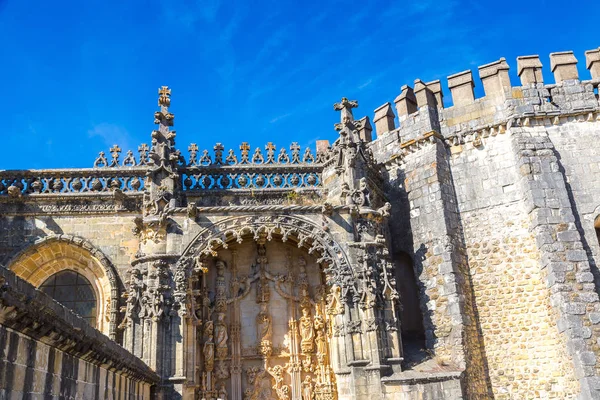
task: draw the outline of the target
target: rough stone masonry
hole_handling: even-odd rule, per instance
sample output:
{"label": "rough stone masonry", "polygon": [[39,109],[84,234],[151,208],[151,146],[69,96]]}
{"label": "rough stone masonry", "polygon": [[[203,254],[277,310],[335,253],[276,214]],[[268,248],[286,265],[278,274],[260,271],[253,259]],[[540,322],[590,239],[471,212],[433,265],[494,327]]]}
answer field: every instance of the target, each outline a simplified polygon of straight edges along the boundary
{"label": "rough stone masonry", "polygon": [[253,149],[247,141],[234,150],[217,143],[210,152],[191,143],[186,157],[176,145],[170,89],[161,86],[150,143],[139,145],[137,156],[116,146],[98,156],[91,169],[0,170],[0,310],[0,397],[38,398],[278,399],[282,400],[393,399],[600,399],[600,243],[600,102],[600,48],[584,53],[591,80],[580,76],[574,52],[550,53],[550,69],[556,83],[544,83],[543,63],[537,55],[516,58],[521,86],[512,86],[505,58],[478,68],[485,96],[475,99],[472,70],[447,77],[453,105],[445,107],[440,80],[402,86],[400,95],[375,110],[372,127],[370,117],[353,118],[359,102],[344,98],[333,106],[341,115],[334,141],[318,141],[316,151],[295,144],[279,149],[272,143]]}

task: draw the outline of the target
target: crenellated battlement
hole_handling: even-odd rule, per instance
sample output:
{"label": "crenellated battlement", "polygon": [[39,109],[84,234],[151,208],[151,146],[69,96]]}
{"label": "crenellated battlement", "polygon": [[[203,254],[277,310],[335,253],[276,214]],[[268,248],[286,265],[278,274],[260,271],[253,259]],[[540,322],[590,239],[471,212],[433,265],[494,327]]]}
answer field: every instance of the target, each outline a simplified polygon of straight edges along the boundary
{"label": "crenellated battlement", "polygon": [[[510,66],[505,58],[478,67],[479,79],[477,83],[473,71],[467,70],[447,76],[447,84],[450,91],[451,105],[445,107],[441,81],[425,82],[416,78],[413,86],[405,85],[401,87],[400,94],[393,100],[394,108],[389,101],[375,110],[374,120],[377,139],[372,147],[384,147],[391,142],[399,140],[401,144],[419,140],[432,131],[447,139],[469,135],[473,131],[485,129],[505,129],[508,122],[520,118],[542,117],[552,118],[569,115],[594,114],[591,118],[600,118],[596,115],[600,109],[598,90],[600,83],[600,48],[585,52],[585,66],[591,72],[588,79],[580,77],[578,71],[578,60],[572,51],[550,53],[549,68],[554,77],[554,84],[544,80],[544,66],[538,54],[517,57],[517,74],[520,79],[520,86],[513,85],[509,73]],[[476,85],[483,85],[484,96],[476,99],[474,89]],[[382,159],[387,156],[380,151]]]}

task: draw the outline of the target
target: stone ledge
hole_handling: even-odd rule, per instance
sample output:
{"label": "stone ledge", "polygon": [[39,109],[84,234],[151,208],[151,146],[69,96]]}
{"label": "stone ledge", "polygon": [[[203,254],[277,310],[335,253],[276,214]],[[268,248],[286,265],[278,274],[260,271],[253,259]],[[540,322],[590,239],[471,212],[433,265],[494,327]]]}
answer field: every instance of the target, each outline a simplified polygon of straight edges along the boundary
{"label": "stone ledge", "polygon": [[151,383],[157,383],[161,378],[153,371],[146,364],[90,325],[74,313],[4,267],[0,267],[0,324],[58,349],[75,357],[106,368],[110,370],[118,370],[135,379]]}
{"label": "stone ledge", "polygon": [[385,384],[399,384],[408,385],[423,384],[455,380],[459,380],[463,378],[464,371],[434,372],[423,372],[406,371],[388,377],[384,377],[380,380]]}

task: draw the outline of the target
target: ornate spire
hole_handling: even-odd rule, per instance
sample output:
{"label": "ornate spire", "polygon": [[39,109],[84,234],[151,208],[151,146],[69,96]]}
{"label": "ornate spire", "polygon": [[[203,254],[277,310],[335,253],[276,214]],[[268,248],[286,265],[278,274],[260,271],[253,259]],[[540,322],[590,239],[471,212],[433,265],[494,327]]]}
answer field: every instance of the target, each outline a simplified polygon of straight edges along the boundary
{"label": "ornate spire", "polygon": [[154,115],[155,119],[155,123],[159,125],[158,130],[152,131],[152,145],[149,154],[150,160],[149,165],[152,166],[151,172],[155,173],[162,169],[166,170],[169,175],[174,175],[174,169],[179,158],[175,148],[175,132],[168,129],[173,126],[174,120],[174,115],[169,111],[171,90],[167,86],[163,86],[157,90],[159,95],[158,102],[161,111],[156,111]]}

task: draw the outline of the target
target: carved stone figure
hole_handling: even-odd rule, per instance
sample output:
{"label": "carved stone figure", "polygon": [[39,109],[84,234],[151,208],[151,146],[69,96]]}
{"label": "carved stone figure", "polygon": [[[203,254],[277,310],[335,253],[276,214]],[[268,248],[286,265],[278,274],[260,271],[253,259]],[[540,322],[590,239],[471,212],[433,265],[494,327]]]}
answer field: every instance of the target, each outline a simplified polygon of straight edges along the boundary
{"label": "carved stone figure", "polygon": [[227,344],[228,338],[227,325],[225,321],[225,313],[217,313],[217,321],[215,325],[215,340],[217,352],[217,359],[223,359],[227,357],[228,348]]}
{"label": "carved stone figure", "polygon": [[268,311],[266,303],[262,303],[261,306],[261,310],[257,317],[257,322],[259,326],[259,338],[264,341],[265,340],[271,340],[272,331],[271,328],[271,318]]}
{"label": "carved stone figure", "polygon": [[327,354],[327,341],[325,336],[324,325],[325,327],[323,318],[319,315],[317,315],[314,321],[314,325],[316,332],[316,337],[317,357],[320,363],[324,362],[324,360]]}
{"label": "carved stone figure", "polygon": [[206,339],[203,348],[203,352],[205,368],[206,371],[212,371],[214,367],[214,353],[213,330],[213,321],[207,321],[205,327],[205,331],[204,329]]}
{"label": "carved stone figure", "polygon": [[313,400],[314,396],[313,389],[313,383],[310,375],[307,375],[302,383],[302,400]]}
{"label": "carved stone figure", "polygon": [[314,350],[314,331],[313,322],[308,308],[303,308],[302,311],[303,314],[300,320],[301,350],[303,354],[311,354]]}
{"label": "carved stone figure", "polygon": [[261,303],[261,311],[257,316],[256,321],[258,329],[259,345],[260,351],[263,356],[268,357],[271,355],[272,349],[272,326],[271,317],[268,312],[266,303]]}
{"label": "carved stone figure", "polygon": [[228,395],[225,386],[226,385],[222,383],[220,386],[218,393],[218,400],[226,400],[228,399]]}

